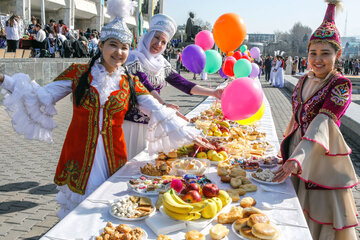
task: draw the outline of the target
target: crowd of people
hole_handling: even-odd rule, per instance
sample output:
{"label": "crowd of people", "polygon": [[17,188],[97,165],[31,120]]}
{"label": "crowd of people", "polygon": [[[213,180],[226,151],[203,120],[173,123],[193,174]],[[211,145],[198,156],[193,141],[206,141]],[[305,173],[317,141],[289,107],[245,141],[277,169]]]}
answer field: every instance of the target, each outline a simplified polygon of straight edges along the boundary
{"label": "crowd of people", "polygon": [[20,19],[15,13],[6,22],[5,26],[1,25],[0,38],[0,48],[7,48],[7,52],[15,52],[20,46],[20,40],[31,40],[31,47],[34,57],[63,57],[67,58],[72,57],[90,57],[94,56],[98,49],[99,33],[96,29],[92,29],[88,28],[85,33],[81,30],[71,31],[66,25],[63,20],[58,20],[57,24],[54,19],[50,19],[49,23],[44,26],[34,17],[31,18],[31,22],[25,30]]}

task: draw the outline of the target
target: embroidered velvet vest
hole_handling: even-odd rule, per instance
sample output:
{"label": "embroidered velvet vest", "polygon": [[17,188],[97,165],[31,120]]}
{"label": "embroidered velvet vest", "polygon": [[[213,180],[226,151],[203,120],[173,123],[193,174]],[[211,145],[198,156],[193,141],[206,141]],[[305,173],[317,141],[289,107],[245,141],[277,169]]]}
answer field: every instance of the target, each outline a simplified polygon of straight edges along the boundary
{"label": "embroidered velvet vest", "polygon": [[[96,149],[99,134],[103,136],[104,147],[109,168],[110,175],[113,174],[127,162],[126,147],[122,125],[128,106],[130,95],[130,91],[128,77],[124,75],[120,81],[120,89],[111,93],[108,99],[102,107],[100,104],[99,95],[97,89],[91,86],[89,90],[85,94],[79,106],[75,106],[75,98],[73,105],[73,116],[67,133],[58,164],[54,180],[57,185],[63,185],[67,184],[72,191],[80,194],[84,194],[91,171]],[[72,88],[74,92],[78,83],[79,78],[88,68],[88,64],[84,65],[73,64],[55,80],[73,80]],[[149,94],[138,78],[131,76],[135,83],[137,95],[145,94]],[[103,119],[99,119],[100,108],[103,108]],[[102,129],[100,130],[99,121],[103,121]],[[89,73],[89,84],[92,80],[92,76]]]}
{"label": "embroidered velvet vest", "polygon": [[[302,101],[302,90],[304,83],[307,78],[307,75],[302,76],[295,88],[291,98],[292,104],[293,117],[295,120],[291,133],[285,137],[281,144],[281,150],[284,161],[290,157],[287,151],[289,142],[289,139],[296,130],[300,127],[301,131],[301,136],[305,135],[307,129],[314,118],[320,113],[325,114],[331,118],[339,127],[341,123],[341,118],[344,114],[351,101],[351,94],[352,88],[351,81],[343,76],[339,73],[336,73],[329,79],[327,84],[316,92],[310,97],[304,101]],[[299,111],[299,118],[296,117]]]}

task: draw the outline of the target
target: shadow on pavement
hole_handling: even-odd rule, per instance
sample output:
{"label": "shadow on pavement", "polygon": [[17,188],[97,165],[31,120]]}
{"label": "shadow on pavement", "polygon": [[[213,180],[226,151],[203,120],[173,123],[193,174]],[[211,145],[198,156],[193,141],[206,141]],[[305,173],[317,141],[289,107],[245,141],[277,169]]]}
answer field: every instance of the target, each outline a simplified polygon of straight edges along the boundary
{"label": "shadow on pavement", "polygon": [[30,181],[26,181],[28,182],[23,182],[11,183],[3,185],[0,186],[0,192],[9,192],[25,190],[35,187],[36,187],[40,184],[38,182]]}
{"label": "shadow on pavement", "polygon": [[39,195],[56,194],[58,191],[55,184],[49,184],[47,185],[40,186],[30,189],[29,192],[30,194]]}
{"label": "shadow on pavement", "polygon": [[22,239],[24,240],[37,240],[41,238],[41,235],[37,236],[27,238]]}
{"label": "shadow on pavement", "polygon": [[17,212],[32,208],[38,205],[37,203],[28,201],[9,201],[7,202],[0,202],[0,215],[14,212]]}

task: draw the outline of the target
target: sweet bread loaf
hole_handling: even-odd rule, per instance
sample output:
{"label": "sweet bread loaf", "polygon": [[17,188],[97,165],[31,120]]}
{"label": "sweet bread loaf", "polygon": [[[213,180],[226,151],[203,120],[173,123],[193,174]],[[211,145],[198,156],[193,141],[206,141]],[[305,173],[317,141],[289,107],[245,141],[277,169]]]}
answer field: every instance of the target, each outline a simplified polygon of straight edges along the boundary
{"label": "sweet bread loaf", "polygon": [[249,227],[253,227],[255,224],[260,223],[270,223],[270,221],[268,217],[264,214],[252,214],[249,218],[248,222],[247,223],[247,224]]}
{"label": "sweet bread loaf", "polygon": [[247,197],[243,198],[240,202],[240,206],[244,208],[249,207],[256,205],[256,200],[251,197]]}
{"label": "sweet bread loaf", "polygon": [[261,239],[272,240],[274,240],[278,238],[279,234],[276,228],[270,224],[268,223],[256,223],[251,229],[252,234],[257,237]]}
{"label": "sweet bread loaf", "polygon": [[225,226],[221,224],[217,224],[211,228],[209,234],[210,232],[210,237],[214,240],[220,240],[224,238],[224,237],[228,235],[229,231],[229,229]]}

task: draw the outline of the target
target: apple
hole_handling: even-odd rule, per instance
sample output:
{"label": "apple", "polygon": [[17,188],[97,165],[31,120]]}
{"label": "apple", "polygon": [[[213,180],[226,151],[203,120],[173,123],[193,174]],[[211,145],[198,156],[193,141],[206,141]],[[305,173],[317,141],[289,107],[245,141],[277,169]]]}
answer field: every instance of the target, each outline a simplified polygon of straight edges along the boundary
{"label": "apple", "polygon": [[204,152],[199,152],[198,154],[197,152],[196,158],[208,159],[207,158],[207,154]]}
{"label": "apple", "polygon": [[224,147],[220,147],[215,150],[218,152],[219,152],[223,151],[228,152],[226,148]]}
{"label": "apple", "polygon": [[192,203],[197,202],[203,201],[202,200],[201,196],[199,192],[195,190],[191,190],[187,192],[182,198],[182,200],[188,203]]}
{"label": "apple", "polygon": [[212,159],[212,155],[217,152],[214,150],[209,150],[207,153],[207,157],[210,161]]}
{"label": "apple", "polygon": [[206,184],[202,189],[202,192],[204,196],[208,198],[217,197],[219,194],[219,189],[217,185],[215,184],[211,184],[210,183]]}
{"label": "apple", "polygon": [[200,191],[199,185],[196,183],[191,183],[187,185],[186,188],[186,192],[188,192],[192,190],[194,190],[198,192]]}
{"label": "apple", "polygon": [[214,153],[212,156],[212,159],[210,160],[219,162],[221,161],[224,161],[225,159],[223,155],[218,153]]}
{"label": "apple", "polygon": [[228,155],[226,151],[221,151],[217,153],[221,155],[225,158],[223,159],[226,159],[228,158]]}

